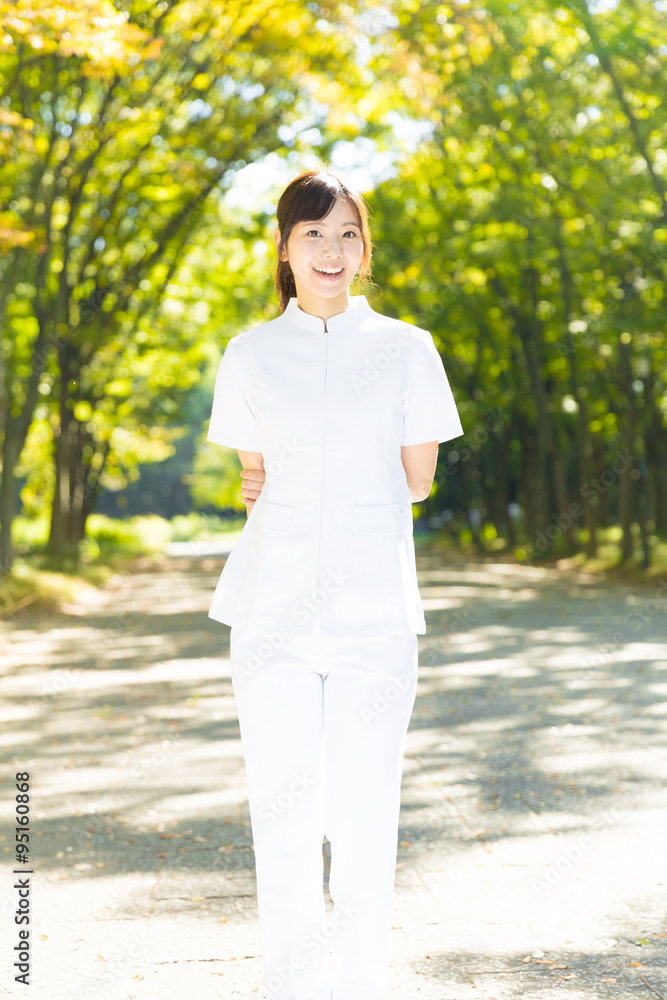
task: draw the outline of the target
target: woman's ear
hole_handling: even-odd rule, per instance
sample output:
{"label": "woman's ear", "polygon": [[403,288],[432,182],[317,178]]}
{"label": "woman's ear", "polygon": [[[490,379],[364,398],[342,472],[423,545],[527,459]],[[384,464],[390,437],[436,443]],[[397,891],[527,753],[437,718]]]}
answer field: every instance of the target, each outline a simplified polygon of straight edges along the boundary
{"label": "woman's ear", "polygon": [[273,235],[274,243],[279,255],[279,259],[284,261],[287,260],[286,251],[284,248],[282,255],[279,248],[281,236],[280,228],[279,230],[278,228],[274,230]]}

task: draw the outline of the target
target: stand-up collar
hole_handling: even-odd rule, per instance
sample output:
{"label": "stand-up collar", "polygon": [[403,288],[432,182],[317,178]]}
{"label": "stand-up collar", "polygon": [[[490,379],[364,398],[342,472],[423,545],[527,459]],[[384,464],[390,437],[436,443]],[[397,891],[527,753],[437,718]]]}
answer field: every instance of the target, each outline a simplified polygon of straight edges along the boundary
{"label": "stand-up collar", "polygon": [[[327,318],[326,327],[328,332],[333,332],[339,329],[359,326],[371,315],[372,309],[364,295],[352,295],[350,299],[350,309]],[[295,295],[289,301],[282,315],[288,321],[308,330],[323,333],[325,328],[324,320],[301,309],[298,305]]]}

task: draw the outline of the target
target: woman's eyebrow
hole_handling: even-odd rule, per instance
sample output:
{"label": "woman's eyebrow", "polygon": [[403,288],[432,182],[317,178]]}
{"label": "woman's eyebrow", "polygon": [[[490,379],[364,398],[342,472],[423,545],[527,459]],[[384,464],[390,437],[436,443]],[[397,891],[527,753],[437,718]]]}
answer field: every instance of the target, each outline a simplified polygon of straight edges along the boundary
{"label": "woman's eyebrow", "polygon": [[[321,220],[303,220],[303,224],[306,225],[316,224],[321,225],[327,225]],[[349,221],[347,222],[341,223],[341,226],[355,226],[356,228],[360,228],[359,224],[353,221]]]}

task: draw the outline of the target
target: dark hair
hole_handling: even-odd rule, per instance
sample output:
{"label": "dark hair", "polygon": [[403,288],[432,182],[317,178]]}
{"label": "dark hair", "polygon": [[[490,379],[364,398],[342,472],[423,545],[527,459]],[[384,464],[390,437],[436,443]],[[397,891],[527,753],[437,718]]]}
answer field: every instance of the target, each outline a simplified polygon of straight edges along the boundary
{"label": "dark hair", "polygon": [[332,209],[337,198],[345,199],[355,208],[361,228],[364,249],[357,276],[362,283],[371,279],[372,242],[369,225],[368,208],[362,196],[350,188],[335,174],[325,169],[305,171],[290,182],[281,195],[277,205],[278,227],[281,233],[275,282],[279,297],[281,314],[285,309],[291,297],[296,297],[296,286],[289,261],[280,260],[280,255],[286,245],[292,228],[300,221],[321,220]]}

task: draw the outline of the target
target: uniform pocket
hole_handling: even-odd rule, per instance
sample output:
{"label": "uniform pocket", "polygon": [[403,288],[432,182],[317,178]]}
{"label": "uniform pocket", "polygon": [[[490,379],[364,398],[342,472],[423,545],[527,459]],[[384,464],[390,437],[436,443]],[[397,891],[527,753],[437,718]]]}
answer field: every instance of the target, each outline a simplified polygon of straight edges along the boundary
{"label": "uniform pocket", "polygon": [[411,524],[411,510],[402,504],[382,504],[380,505],[351,505],[350,510],[355,531],[366,534],[403,534]]}
{"label": "uniform pocket", "polygon": [[291,526],[298,508],[291,505],[282,504],[271,501],[265,501],[262,506],[257,508],[258,516],[255,523],[257,527],[265,530],[277,532],[287,532]]}

